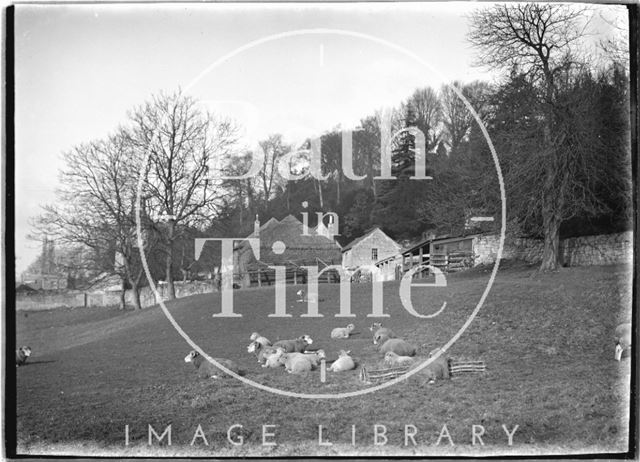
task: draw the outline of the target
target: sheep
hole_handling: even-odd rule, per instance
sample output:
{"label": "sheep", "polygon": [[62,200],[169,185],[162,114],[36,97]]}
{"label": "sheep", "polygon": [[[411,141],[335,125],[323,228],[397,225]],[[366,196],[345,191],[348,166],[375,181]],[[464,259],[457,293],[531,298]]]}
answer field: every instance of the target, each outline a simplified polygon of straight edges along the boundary
{"label": "sheep", "polygon": [[32,352],[31,348],[28,346],[22,346],[16,350],[16,366],[18,367],[26,364],[26,363]]}
{"label": "sheep", "polygon": [[349,355],[350,351],[341,350],[338,359],[332,363],[328,370],[334,372],[339,372],[352,370],[356,368],[356,365],[354,361]]}
{"label": "sheep", "polygon": [[327,358],[324,350],[320,349],[312,353],[300,353],[296,352],[283,354],[279,361],[286,366],[286,360],[292,360],[298,358],[303,359],[311,363],[312,369],[316,369],[320,363],[321,360]]}
{"label": "sheep", "polygon": [[[450,379],[449,366],[449,362],[444,352],[440,356],[432,362],[421,371],[424,377],[425,375],[427,379],[424,383],[434,383],[438,379]],[[440,350],[438,347],[429,353],[429,358],[434,357]]]}
{"label": "sheep", "polygon": [[376,322],[371,325],[370,329],[373,333],[373,344],[381,344],[385,343],[388,339],[397,338],[396,334],[392,330],[388,328],[383,328],[382,323]]}
{"label": "sheep", "polygon": [[280,363],[284,365],[288,373],[301,373],[310,371],[316,369],[321,359],[325,358],[325,354],[323,350],[318,350],[315,354],[295,353],[285,353],[280,358]]}
{"label": "sheep", "polygon": [[[211,378],[216,379],[225,371],[223,371],[200,355],[197,351],[193,350],[183,359],[187,363],[193,363],[198,372],[198,376],[202,378]],[[244,371],[240,370],[238,366],[231,360],[220,358],[213,358],[219,363],[231,371],[239,375],[244,375]],[[223,377],[228,377],[228,375],[223,375]]]}
{"label": "sheep", "polygon": [[614,338],[616,343],[615,346],[615,357],[616,361],[620,361],[625,353],[625,351],[630,351],[632,343],[632,331],[630,323],[625,323],[617,326],[615,330],[615,334]]}
{"label": "sheep", "polygon": [[384,361],[386,366],[408,366],[413,364],[414,360],[409,356],[400,356],[392,351],[389,351],[385,353]]}
{"label": "sheep", "polygon": [[278,347],[274,353],[269,354],[265,356],[265,362],[261,367],[268,368],[276,368],[280,367],[284,364],[280,362],[281,358],[285,352],[283,348]]}
{"label": "sheep", "polygon": [[379,348],[379,352],[385,354],[390,351],[395,353],[400,356],[416,356],[416,347],[407,342],[402,339],[393,338],[385,341]]}
{"label": "sheep", "polygon": [[263,363],[266,361],[266,357],[276,351],[276,349],[270,346],[264,346],[257,341],[253,341],[252,343],[248,345],[247,350],[248,353],[254,353],[259,363]]}
{"label": "sheep", "polygon": [[349,337],[351,333],[355,328],[354,324],[348,324],[347,327],[343,328],[334,328],[331,333],[331,338],[349,338]]}
{"label": "sheep", "polygon": [[297,352],[304,353],[307,347],[313,343],[313,341],[310,336],[304,335],[296,339],[290,340],[281,340],[274,343],[272,347],[279,347],[283,348],[285,353]]}
{"label": "sheep", "polygon": [[298,303],[309,302],[316,303],[320,301],[324,301],[324,299],[319,298],[317,294],[313,294],[309,295],[306,294],[305,290],[301,289],[296,292],[296,294],[298,297],[297,301]]}
{"label": "sheep", "polygon": [[262,336],[258,333],[257,332],[253,332],[250,337],[250,340],[256,342],[260,343],[263,347],[271,346],[272,344],[268,339]]}

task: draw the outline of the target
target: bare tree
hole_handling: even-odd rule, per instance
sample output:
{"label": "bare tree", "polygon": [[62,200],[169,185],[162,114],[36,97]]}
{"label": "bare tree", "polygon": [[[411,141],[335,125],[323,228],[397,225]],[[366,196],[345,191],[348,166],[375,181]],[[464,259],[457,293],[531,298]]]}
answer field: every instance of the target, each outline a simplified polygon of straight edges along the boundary
{"label": "bare tree", "polygon": [[122,281],[121,308],[125,308],[125,290],[128,283],[133,290],[135,308],[141,308],[139,292],[143,271],[140,261],[136,233],[135,212],[136,180],[140,162],[130,144],[128,135],[121,131],[107,139],[95,141],[77,146],[63,154],[66,165],[60,174],[61,186],[57,191],[58,204],[45,206],[44,213],[36,222],[36,228],[57,237],[60,242],[67,244],[80,244],[93,250],[94,262],[100,262],[100,270],[106,273],[119,275]]}
{"label": "bare tree", "polygon": [[440,97],[442,109],[442,119],[444,126],[446,135],[446,139],[451,151],[457,151],[460,144],[467,136],[475,120],[472,114],[459,96],[452,87],[457,88],[473,107],[481,118],[485,112],[485,101],[486,96],[489,92],[489,85],[484,82],[477,81],[470,84],[462,85],[459,81],[455,81],[450,85],[443,86],[440,92]]}
{"label": "bare tree", "polygon": [[567,214],[567,200],[569,188],[575,171],[569,161],[574,157],[566,148],[566,132],[557,128],[563,124],[559,121],[560,111],[557,102],[559,86],[557,80],[561,74],[569,72],[575,63],[573,48],[583,35],[587,25],[584,20],[584,8],[555,4],[528,4],[499,5],[477,11],[471,14],[469,40],[480,51],[479,62],[496,68],[507,69],[517,69],[530,75],[534,83],[540,91],[542,126],[542,136],[536,161],[543,169],[539,192],[543,225],[544,247],[541,271],[555,270],[559,264],[560,254],[559,247],[560,227]]}
{"label": "bare tree", "polygon": [[259,174],[261,182],[263,199],[263,207],[266,211],[270,199],[272,198],[274,186],[278,178],[277,171],[277,163],[280,158],[291,151],[291,146],[286,145],[281,134],[273,134],[268,136],[265,140],[261,141],[260,145],[264,153],[263,164]]}
{"label": "bare tree", "polygon": [[219,184],[213,184],[215,162],[235,146],[236,138],[236,129],[230,121],[216,119],[213,115],[198,108],[196,100],[178,91],[172,94],[161,94],[153,97],[150,101],[135,109],[130,116],[133,125],[132,138],[135,146],[149,158],[145,170],[146,187],[149,195],[148,205],[160,222],[157,227],[164,243],[165,257],[165,272],[169,299],[175,298],[174,276],[174,245],[184,227],[205,225],[211,218],[220,204],[225,193],[218,188]]}

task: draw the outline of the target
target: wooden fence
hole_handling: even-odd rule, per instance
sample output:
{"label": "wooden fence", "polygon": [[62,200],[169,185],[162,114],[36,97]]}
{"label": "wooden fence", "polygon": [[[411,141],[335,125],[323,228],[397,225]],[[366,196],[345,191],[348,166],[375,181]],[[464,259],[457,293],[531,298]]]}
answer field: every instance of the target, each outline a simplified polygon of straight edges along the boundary
{"label": "wooden fence", "polygon": [[[366,383],[377,383],[389,381],[402,375],[408,372],[412,366],[406,366],[375,369],[367,369],[366,366],[362,366],[359,376],[359,380]],[[486,372],[486,366],[484,361],[478,360],[454,359],[449,358],[448,363],[449,375],[453,378],[461,375],[481,373]]]}

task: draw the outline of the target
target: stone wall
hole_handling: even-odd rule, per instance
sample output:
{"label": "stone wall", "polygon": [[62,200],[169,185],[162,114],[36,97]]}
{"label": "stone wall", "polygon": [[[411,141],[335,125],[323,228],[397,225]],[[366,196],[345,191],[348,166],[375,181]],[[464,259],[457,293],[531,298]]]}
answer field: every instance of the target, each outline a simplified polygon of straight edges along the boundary
{"label": "stone wall", "polygon": [[[560,242],[560,248],[563,257],[562,261],[565,266],[584,266],[623,263],[631,263],[633,251],[633,232],[629,232],[604,235],[578,237],[565,239]],[[519,260],[531,263],[536,263],[542,260],[544,244],[541,239],[517,238],[506,237],[502,258]],[[482,235],[474,238],[475,265],[494,263],[499,246],[499,235]]]}
{"label": "stone wall", "polygon": [[[69,307],[83,307],[87,306],[98,307],[111,307],[120,305],[120,291],[115,291],[105,292],[86,293],[80,292],[61,294],[36,294],[28,295],[19,293],[16,297],[16,310],[30,311]],[[196,294],[208,293],[217,291],[212,281],[192,281],[184,284],[180,282],[175,282],[176,297],[180,298]],[[150,287],[143,287],[140,292],[140,300],[143,308],[149,307],[159,303]],[[166,286],[161,284],[158,288],[158,292],[163,299],[167,300],[167,291]],[[125,295],[127,304],[133,306],[133,292],[129,289]]]}

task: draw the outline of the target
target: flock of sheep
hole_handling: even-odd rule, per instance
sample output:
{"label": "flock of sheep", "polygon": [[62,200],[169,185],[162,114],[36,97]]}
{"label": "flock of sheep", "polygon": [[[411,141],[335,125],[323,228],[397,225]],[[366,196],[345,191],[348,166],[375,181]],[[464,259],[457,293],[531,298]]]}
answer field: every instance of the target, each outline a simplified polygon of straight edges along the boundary
{"label": "flock of sheep", "polygon": [[[259,364],[264,368],[284,368],[288,373],[297,374],[309,372],[317,369],[323,360],[328,366],[327,370],[331,372],[343,372],[355,370],[357,365],[355,360],[351,356],[349,351],[341,350],[336,360],[328,360],[324,349],[310,350],[313,340],[309,335],[303,335],[297,338],[288,340],[280,340],[273,343],[268,339],[256,332],[249,336],[250,343],[247,348],[248,353],[254,354]],[[391,329],[384,327],[379,323],[374,323],[370,328],[373,334],[373,343],[378,346],[379,353],[383,355],[384,365],[388,367],[403,366],[411,366],[417,363],[414,358],[419,349],[395,334]],[[205,360],[195,351],[191,351],[185,358],[185,362],[192,362],[198,371],[198,376],[218,378],[222,372],[213,364]],[[430,381],[449,377],[446,357],[442,355],[426,368],[425,372]],[[350,337],[356,327],[352,324],[333,329],[330,335],[332,339],[346,339]],[[241,370],[235,362],[222,358],[213,358],[230,370],[243,376],[246,372]],[[440,350],[436,349],[431,352],[430,357]]]}
{"label": "flock of sheep", "polygon": [[[350,351],[340,350],[338,358],[332,361],[328,360],[324,349],[310,350],[313,340],[308,334],[295,339],[272,342],[255,331],[249,338],[251,342],[247,348],[247,352],[255,355],[259,364],[264,368],[283,368],[289,373],[298,374],[316,370],[323,360],[328,365],[327,370],[333,372],[344,372],[356,369],[357,363],[350,355]],[[384,358],[384,365],[389,367],[418,365],[415,359],[418,348],[395,334],[391,329],[383,327],[381,323],[373,323],[370,329],[373,334],[373,341]],[[630,354],[632,339],[631,324],[620,324],[615,330],[615,360],[619,361]],[[431,384],[436,380],[449,378],[448,360],[443,352],[421,372]],[[191,351],[185,358],[185,362],[192,362],[198,371],[198,376],[217,378],[221,375],[222,371],[199,355],[196,351]],[[347,326],[333,329],[331,333],[331,339],[348,339],[356,328],[352,323]],[[235,362],[222,358],[215,358],[215,360],[237,374],[244,375],[245,371],[241,370]],[[441,350],[435,349],[429,353],[429,357],[436,355]]]}

